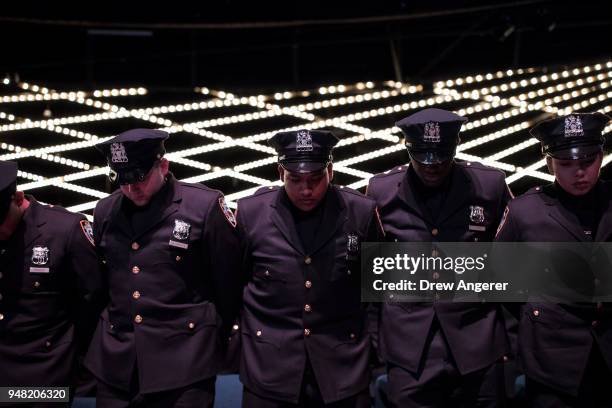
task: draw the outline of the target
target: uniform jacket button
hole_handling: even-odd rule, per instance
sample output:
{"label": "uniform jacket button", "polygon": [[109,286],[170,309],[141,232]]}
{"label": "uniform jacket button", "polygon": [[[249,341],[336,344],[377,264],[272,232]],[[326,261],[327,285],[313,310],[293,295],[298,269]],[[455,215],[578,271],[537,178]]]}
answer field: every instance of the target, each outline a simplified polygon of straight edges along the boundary
{"label": "uniform jacket button", "polygon": [[270,277],[270,273],[267,269],[264,273],[264,275],[268,277],[269,275]]}
{"label": "uniform jacket button", "polygon": [[536,309],[536,310],[533,311],[533,315],[537,317],[540,315],[540,311]]}
{"label": "uniform jacket button", "polygon": [[440,231],[436,228],[434,228],[431,230],[431,234],[434,236],[437,236],[439,232]]}
{"label": "uniform jacket button", "polygon": [[132,250],[136,250],[135,251],[139,249],[140,247],[138,243],[137,242],[133,242],[131,245]]}
{"label": "uniform jacket button", "polygon": [[599,325],[599,321],[595,320],[594,321],[593,320],[591,324],[592,326],[593,327],[597,327]]}
{"label": "uniform jacket button", "polygon": [[141,315],[136,315],[134,319],[134,322],[138,324],[142,323],[143,319]]}
{"label": "uniform jacket button", "polygon": [[193,330],[195,327],[195,323],[191,322],[189,322],[188,327],[189,329]]}
{"label": "uniform jacket button", "polygon": [[45,345],[48,349],[51,345],[51,342],[50,341],[46,341],[45,344]]}
{"label": "uniform jacket button", "polygon": [[182,259],[180,255],[179,257],[178,254],[175,259],[176,259],[177,262],[181,260]]}
{"label": "uniform jacket button", "polygon": [[239,326],[238,324],[234,324],[232,327],[233,331],[237,331],[239,330]]}
{"label": "uniform jacket button", "polygon": [[311,265],[312,259],[308,256],[306,256],[304,260],[305,264],[309,265],[310,263]]}
{"label": "uniform jacket button", "polygon": [[35,281],[33,284],[33,285],[35,288],[39,288],[40,287],[40,283],[39,281]]}
{"label": "uniform jacket button", "polygon": [[256,332],[256,336],[259,337],[262,335],[262,331],[261,330],[257,330]]}
{"label": "uniform jacket button", "polygon": [[0,321],[4,319],[4,316],[1,312],[0,315]]}
{"label": "uniform jacket button", "polygon": [[140,272],[140,268],[138,266],[134,266],[132,269],[132,273],[134,274],[138,274]]}
{"label": "uniform jacket button", "polygon": [[312,282],[308,280],[306,281],[305,282],[305,286],[308,290],[309,289],[312,287]]}
{"label": "uniform jacket button", "polygon": [[312,309],[310,305],[309,304],[305,304],[304,309],[305,312],[311,312]]}
{"label": "uniform jacket button", "polygon": [[304,336],[306,336],[307,337],[311,335],[311,333],[310,329],[306,329],[308,328],[304,329]]}
{"label": "uniform jacket button", "polygon": [[134,299],[138,299],[142,296],[141,295],[139,291],[134,291],[132,295],[132,296]]}
{"label": "uniform jacket button", "polygon": [[350,333],[350,339],[355,339],[356,337],[355,333]]}
{"label": "uniform jacket button", "polygon": [[505,355],[503,357],[503,361],[506,362],[509,360],[509,357]]}

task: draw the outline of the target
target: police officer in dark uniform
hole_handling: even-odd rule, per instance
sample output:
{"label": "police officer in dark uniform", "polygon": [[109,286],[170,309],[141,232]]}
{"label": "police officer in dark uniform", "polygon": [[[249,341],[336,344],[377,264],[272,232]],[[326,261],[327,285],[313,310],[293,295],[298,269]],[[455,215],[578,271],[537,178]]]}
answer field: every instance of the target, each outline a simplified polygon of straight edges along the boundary
{"label": "police officer in dark uniform", "polygon": [[[434,303],[384,303],[380,319],[380,347],[383,358],[387,361],[390,399],[399,407],[497,406],[504,398],[503,367],[499,363],[509,349],[500,305],[473,303],[450,303],[435,299]],[[369,184],[367,194],[376,200],[388,241],[409,242],[426,242],[491,241],[511,195],[502,171],[474,162],[460,162],[454,160],[460,129],[466,119],[451,112],[438,109],[425,109],[402,120],[396,124],[404,133],[410,160],[410,165],[400,166],[373,177]]]}
{"label": "police officer in dark uniform", "polygon": [[238,202],[238,228],[242,240],[245,270],[248,280],[243,299],[241,380],[244,385],[243,407],[369,407],[368,372],[370,341],[366,325],[365,307],[360,301],[360,244],[365,241],[378,241],[382,233],[374,201],[351,189],[330,184],[333,177],[331,150],[338,140],[331,132],[322,130],[301,130],[278,133],[268,141],[277,150],[279,157],[278,171],[284,187],[265,187]]}
{"label": "police officer in dark uniform", "polygon": [[[75,387],[77,377],[77,355],[86,349],[93,327],[79,318],[96,319],[81,312],[94,309],[88,302],[95,300],[95,290],[100,284],[94,280],[99,277],[98,268],[99,264],[94,249],[91,227],[84,215],[69,212],[61,207],[40,204],[31,196],[16,190],[17,163],[0,161],[0,387],[36,386]],[[43,403],[35,406],[47,406]]]}
{"label": "police officer in dark uniform", "polygon": [[108,160],[111,180],[119,183],[120,189],[98,203],[94,213],[94,239],[98,254],[105,266],[110,302],[102,314],[85,363],[99,380],[97,399],[98,407],[144,406],[149,407],[200,407],[213,405],[215,376],[223,357],[221,338],[227,339],[231,320],[239,308],[240,292],[237,257],[238,244],[233,213],[227,206],[221,193],[199,184],[191,184],[177,181],[169,170],[169,161],[164,157],[167,132],[148,129],[135,129],[123,133],[98,146]]}
{"label": "police officer in dark uniform", "polygon": [[[611,118],[601,113],[577,113],[540,122],[530,132],[540,141],[549,171],[555,176],[555,182],[543,187],[535,187],[509,203],[496,239],[500,241],[549,242],[599,242],[612,240],[612,184],[598,180],[603,157],[603,129]],[[562,304],[546,302],[529,302],[522,307],[519,331],[519,353],[526,376],[527,395],[532,405],[538,407],[591,407],[612,406],[612,307],[609,303],[580,303]]]}

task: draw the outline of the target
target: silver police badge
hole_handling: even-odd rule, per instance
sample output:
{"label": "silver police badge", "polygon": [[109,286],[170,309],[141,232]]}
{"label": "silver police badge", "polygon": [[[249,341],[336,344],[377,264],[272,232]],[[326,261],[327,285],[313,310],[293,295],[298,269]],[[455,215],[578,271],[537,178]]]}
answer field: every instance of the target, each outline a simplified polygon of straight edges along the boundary
{"label": "silver police badge", "polygon": [[565,118],[565,122],[564,137],[577,137],[584,136],[584,131],[582,122],[579,116],[570,115]]}
{"label": "silver police badge", "polygon": [[354,253],[358,252],[359,248],[359,239],[357,235],[352,233],[348,233],[350,234],[347,234],[347,251],[350,253]]}
{"label": "silver police badge", "polygon": [[111,162],[114,163],[126,163],[128,162],[128,158],[123,143],[112,143],[110,147],[111,157]]}
{"label": "silver police badge", "polygon": [[299,151],[312,151],[313,149],[312,141],[312,137],[309,131],[307,130],[302,130],[297,132],[296,141],[296,150]]}
{"label": "silver police badge", "polygon": [[469,225],[469,230],[482,231],[486,229],[484,225],[485,220],[484,207],[480,206],[473,205],[469,207],[470,211],[470,215],[469,217],[472,224]]}
{"label": "silver police badge", "polygon": [[33,265],[38,265],[38,267],[30,267],[30,273],[49,273],[49,267],[40,267],[45,265],[49,262],[49,258],[50,250],[46,247],[38,245],[33,247],[31,261]]}
{"label": "silver police badge", "polygon": [[424,142],[436,143],[440,143],[440,127],[438,122],[429,122],[425,124],[423,138]]}
{"label": "silver police badge", "polygon": [[184,242],[177,242],[180,241],[185,241],[189,239],[190,233],[191,225],[181,220],[176,219],[174,222],[174,227],[172,233],[172,237],[178,241],[172,240],[169,241],[169,245],[181,248],[186,249],[188,248],[188,244]]}

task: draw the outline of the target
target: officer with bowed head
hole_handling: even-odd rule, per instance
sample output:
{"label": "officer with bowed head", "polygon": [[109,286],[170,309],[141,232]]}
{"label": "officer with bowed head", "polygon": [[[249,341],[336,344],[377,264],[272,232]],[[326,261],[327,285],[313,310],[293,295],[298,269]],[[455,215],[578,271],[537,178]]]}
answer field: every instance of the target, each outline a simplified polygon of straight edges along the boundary
{"label": "officer with bowed head", "polygon": [[[0,385],[14,387],[34,386],[43,387],[70,387],[70,401],[73,397],[78,375],[82,373],[77,360],[86,350],[100,306],[105,301],[98,297],[99,279],[99,266],[94,249],[90,225],[84,215],[72,213],[61,207],[41,204],[32,196],[17,189],[18,164],[14,162],[0,161],[0,363]],[[32,406],[45,407],[53,404],[40,403]]]}
{"label": "officer with bowed head", "polygon": [[269,142],[278,152],[278,171],[283,187],[264,187],[251,196],[238,201],[238,230],[241,237],[244,275],[248,277],[243,299],[242,322],[242,355],[240,377],[244,387],[243,407],[369,407],[369,364],[370,338],[366,321],[365,307],[360,301],[360,242],[380,240],[383,234],[373,201],[354,190],[332,184],[333,172],[332,149],[339,140],[330,132],[322,130],[299,130],[277,133]]}
{"label": "officer with bowed head", "polygon": [[[397,406],[497,406],[505,400],[503,356],[510,351],[501,305],[495,304],[445,302],[436,292],[433,302],[414,302],[410,303],[388,302],[382,305],[380,317],[380,352],[387,365],[390,399]],[[462,125],[467,119],[445,110],[430,108],[415,113],[395,123],[404,134],[410,162],[373,177],[368,186],[367,194],[376,200],[385,232],[387,241],[410,242],[466,242],[491,241],[511,195],[502,171],[474,162],[463,162],[454,159]],[[435,281],[441,278],[434,272],[425,278]]]}
{"label": "officer with bowed head", "polygon": [[96,146],[107,158],[111,180],[119,183],[119,189],[97,203],[94,213],[94,239],[98,256],[105,266],[110,302],[102,314],[85,363],[98,379],[97,404],[101,407],[118,407],[140,405],[149,407],[188,406],[213,406],[215,377],[221,367],[224,351],[221,346],[226,343],[232,318],[237,314],[240,302],[240,285],[237,263],[233,255],[239,247],[235,230],[236,222],[221,193],[200,184],[187,183],[176,180],[170,171],[164,144],[169,135],[163,131],[148,129],[132,129]]}
{"label": "officer with bowed head", "polygon": [[[612,189],[610,182],[600,180],[604,141],[603,131],[611,118],[601,112],[590,113],[576,113],[544,120],[530,130],[531,135],[538,139],[549,171],[555,178],[554,183],[540,187],[535,187],[510,202],[496,237],[496,241],[523,242],[608,242],[612,240]],[[566,406],[570,407],[589,406],[611,406],[610,387],[612,382],[612,306],[608,303],[578,303],[569,301],[563,304],[552,302],[539,294],[532,294],[543,299],[532,299],[521,307],[519,333],[519,352],[526,377],[526,391],[531,406],[538,407]],[[609,278],[609,269],[595,271]],[[596,289],[596,280],[590,275]]]}

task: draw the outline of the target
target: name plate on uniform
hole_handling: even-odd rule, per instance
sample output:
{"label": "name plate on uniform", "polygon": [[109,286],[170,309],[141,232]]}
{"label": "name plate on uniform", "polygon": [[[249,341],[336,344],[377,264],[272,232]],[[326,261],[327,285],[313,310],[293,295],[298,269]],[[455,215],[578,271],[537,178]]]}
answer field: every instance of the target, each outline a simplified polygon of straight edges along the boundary
{"label": "name plate on uniform", "polygon": [[486,227],[485,226],[477,225],[469,225],[469,230],[472,231],[485,231],[486,229]]}
{"label": "name plate on uniform", "polygon": [[50,271],[51,270],[47,267],[30,267],[29,270],[30,273],[49,273]]}
{"label": "name plate on uniform", "polygon": [[188,246],[190,246],[186,243],[170,240],[169,243],[170,246],[176,247],[184,249],[188,249]]}

